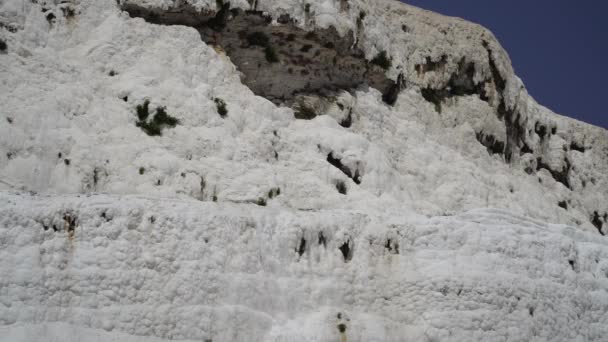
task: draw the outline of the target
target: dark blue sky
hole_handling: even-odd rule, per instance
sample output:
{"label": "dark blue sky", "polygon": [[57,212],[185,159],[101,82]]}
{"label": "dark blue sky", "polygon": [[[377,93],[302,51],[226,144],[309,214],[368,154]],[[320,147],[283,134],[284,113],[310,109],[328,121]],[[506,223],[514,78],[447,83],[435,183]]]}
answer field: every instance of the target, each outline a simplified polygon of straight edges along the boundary
{"label": "dark blue sky", "polygon": [[405,0],[405,3],[451,16],[457,16],[480,24],[490,29],[510,55],[516,73],[525,83],[529,93],[540,103],[558,113],[600,126],[608,129],[608,1],[601,0]]}

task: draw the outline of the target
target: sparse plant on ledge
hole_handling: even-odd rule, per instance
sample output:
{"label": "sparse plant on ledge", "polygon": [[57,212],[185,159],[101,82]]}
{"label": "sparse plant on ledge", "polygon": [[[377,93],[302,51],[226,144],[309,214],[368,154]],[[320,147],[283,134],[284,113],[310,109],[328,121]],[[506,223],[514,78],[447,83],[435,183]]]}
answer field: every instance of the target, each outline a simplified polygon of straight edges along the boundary
{"label": "sparse plant on ledge", "polygon": [[256,201],[256,204],[259,206],[266,206],[267,204],[267,202],[265,198],[261,197]]}
{"label": "sparse plant on ledge", "polygon": [[386,51],[382,51],[375,56],[371,61],[372,64],[377,65],[386,70],[387,70],[391,67],[392,63],[391,59],[388,57]]}
{"label": "sparse plant on ledge", "polygon": [[158,136],[162,135],[162,129],[165,127],[175,127],[179,122],[178,118],[173,117],[167,113],[165,107],[158,107],[154,116],[150,121],[149,118],[150,114],[149,109],[150,100],[146,100],[143,104],[136,107],[136,111],[138,119],[136,126],[141,128],[145,133],[151,136]]}
{"label": "sparse plant on ledge", "polygon": [[7,45],[5,41],[1,39],[0,40],[0,53],[4,53],[7,49]]}

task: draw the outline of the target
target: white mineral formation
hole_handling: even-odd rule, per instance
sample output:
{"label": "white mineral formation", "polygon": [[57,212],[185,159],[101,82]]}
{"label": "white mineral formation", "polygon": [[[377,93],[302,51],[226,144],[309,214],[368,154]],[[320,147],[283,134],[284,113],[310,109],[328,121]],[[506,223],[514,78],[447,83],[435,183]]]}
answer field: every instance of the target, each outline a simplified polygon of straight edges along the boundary
{"label": "white mineral formation", "polygon": [[120,0],[0,0],[0,73],[0,342],[58,341],[66,342],[262,341],[608,341],[608,171],[608,131],[555,114],[533,101],[512,69],[509,57],[489,31],[475,24],[421,10],[393,0]]}

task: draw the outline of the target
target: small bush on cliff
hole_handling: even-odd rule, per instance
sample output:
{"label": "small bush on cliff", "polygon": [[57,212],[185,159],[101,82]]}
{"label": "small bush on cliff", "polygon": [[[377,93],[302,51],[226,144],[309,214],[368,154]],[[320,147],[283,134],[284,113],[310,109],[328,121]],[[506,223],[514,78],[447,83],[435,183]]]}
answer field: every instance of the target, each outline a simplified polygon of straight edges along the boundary
{"label": "small bush on cliff", "polygon": [[274,63],[279,62],[279,59],[277,54],[275,50],[272,46],[267,46],[265,49],[265,56],[266,60],[270,63]]}
{"label": "small bush on cliff", "polygon": [[141,128],[145,133],[151,136],[158,136],[162,135],[162,129],[165,127],[169,127],[173,128],[179,123],[178,119],[168,114],[165,107],[158,107],[154,116],[152,120],[148,120],[150,115],[149,108],[149,100],[146,100],[143,104],[136,107],[136,112],[138,119],[136,126]]}
{"label": "small bush on cliff", "polygon": [[265,47],[269,46],[270,42],[269,38],[265,33],[261,32],[253,32],[247,36],[247,40],[250,45],[255,46]]}
{"label": "small bush on cliff", "polygon": [[218,114],[220,115],[220,117],[224,118],[227,116],[228,112],[225,101],[219,98],[215,98],[214,101],[216,105]]}
{"label": "small bush on cliff", "polygon": [[7,45],[5,41],[1,39],[0,40],[0,53],[2,53],[6,52],[7,48]]}

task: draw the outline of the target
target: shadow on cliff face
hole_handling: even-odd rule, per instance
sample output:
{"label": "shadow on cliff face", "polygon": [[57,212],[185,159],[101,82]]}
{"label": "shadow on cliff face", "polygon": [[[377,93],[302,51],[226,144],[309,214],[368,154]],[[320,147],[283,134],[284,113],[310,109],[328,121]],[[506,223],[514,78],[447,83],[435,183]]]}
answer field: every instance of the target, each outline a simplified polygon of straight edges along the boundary
{"label": "shadow on cliff face", "polygon": [[390,60],[383,51],[369,62],[359,47],[352,32],[341,37],[334,27],[309,31],[299,28],[296,21],[286,14],[278,18],[279,25],[272,25],[272,19],[261,12],[253,10],[230,9],[230,4],[218,2],[218,11],[198,11],[186,3],[167,10],[141,7],[127,3],[121,7],[134,17],[140,17],[151,23],[169,25],[184,25],[196,28],[205,43],[222,48],[243,75],[242,82],[257,95],[264,97],[277,104],[284,104],[291,106],[299,95],[321,94],[329,91],[352,90],[365,85],[382,91],[384,101],[389,104],[394,104],[399,92],[405,86],[402,77],[396,82],[386,77],[385,73],[390,65]]}

